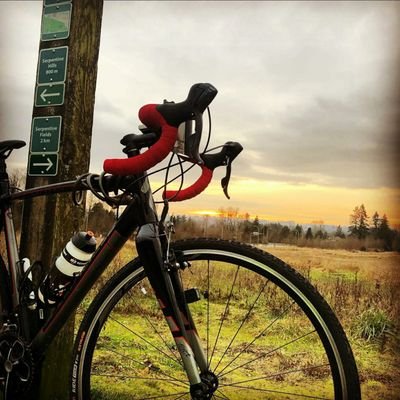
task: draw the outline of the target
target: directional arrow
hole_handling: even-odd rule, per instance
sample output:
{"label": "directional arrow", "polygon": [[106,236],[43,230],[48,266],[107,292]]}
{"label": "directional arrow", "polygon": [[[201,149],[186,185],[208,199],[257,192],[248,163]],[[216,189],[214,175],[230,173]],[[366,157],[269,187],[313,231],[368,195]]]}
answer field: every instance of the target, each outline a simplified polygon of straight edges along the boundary
{"label": "directional arrow", "polygon": [[46,170],[47,171],[49,171],[52,166],[54,165],[50,159],[48,157],[47,159],[47,163],[33,163],[33,166],[40,167],[47,167]]}
{"label": "directional arrow", "polygon": [[44,107],[60,105],[64,104],[65,83],[53,83],[51,84],[37,85],[36,89],[35,98],[35,107]]}
{"label": "directional arrow", "polygon": [[52,97],[59,96],[62,94],[60,93],[47,93],[47,89],[44,89],[42,93],[40,94],[40,98],[44,101],[42,102],[46,102],[46,98],[48,97]]}
{"label": "directional arrow", "polygon": [[29,162],[28,175],[33,176],[56,176],[58,168],[58,153],[30,153],[29,158]]}

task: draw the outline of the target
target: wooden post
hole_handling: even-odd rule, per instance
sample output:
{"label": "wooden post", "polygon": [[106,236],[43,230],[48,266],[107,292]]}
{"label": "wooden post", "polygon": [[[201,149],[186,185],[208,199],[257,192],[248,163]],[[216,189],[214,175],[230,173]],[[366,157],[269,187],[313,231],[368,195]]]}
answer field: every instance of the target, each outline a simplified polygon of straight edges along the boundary
{"label": "wooden post", "polygon": [[[32,126],[32,132],[28,167],[27,188],[73,179],[88,171],[89,165],[97,70],[103,4],[103,0],[78,0],[72,1],[44,0],[40,48]],[[20,251],[21,257],[28,257],[32,260],[41,260],[45,267],[49,268],[52,262],[75,232],[84,229],[84,209],[74,206],[69,195],[55,195],[45,198],[37,198],[25,203],[23,217],[23,232]],[[74,324],[72,319],[64,328],[53,342],[44,361],[41,376],[41,384],[35,384],[34,393],[30,393],[30,399],[51,400],[69,400],[69,374],[71,363]]]}

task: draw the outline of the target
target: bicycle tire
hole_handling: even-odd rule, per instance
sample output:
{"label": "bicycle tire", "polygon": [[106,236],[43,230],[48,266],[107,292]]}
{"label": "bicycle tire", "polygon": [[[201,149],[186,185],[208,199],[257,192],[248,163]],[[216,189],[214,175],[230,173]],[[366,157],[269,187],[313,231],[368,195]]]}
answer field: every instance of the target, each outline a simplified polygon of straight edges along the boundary
{"label": "bicycle tire", "polygon": [[[182,280],[189,289],[195,281],[204,297],[199,301],[189,304],[210,365],[219,378],[219,387],[212,398],[243,399],[326,398],[340,400],[361,398],[357,367],[347,338],[336,316],[323,298],[305,278],[279,259],[257,248],[244,244],[216,239],[191,239],[177,242],[171,246],[176,251],[180,251],[191,266],[182,272]],[[166,325],[158,308],[152,303],[150,289],[139,259],[135,259],[119,271],[96,296],[82,322],[75,342],[71,384],[72,400],[139,399],[191,399],[184,372],[175,366],[179,362],[169,331],[161,332],[162,326]],[[156,339],[160,340],[160,344],[154,345]],[[211,336],[211,328],[215,328]]]}

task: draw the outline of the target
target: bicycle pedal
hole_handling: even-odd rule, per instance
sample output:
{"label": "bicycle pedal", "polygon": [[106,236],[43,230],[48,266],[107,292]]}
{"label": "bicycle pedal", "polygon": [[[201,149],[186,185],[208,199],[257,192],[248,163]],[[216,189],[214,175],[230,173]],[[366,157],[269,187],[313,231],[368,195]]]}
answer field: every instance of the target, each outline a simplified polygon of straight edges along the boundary
{"label": "bicycle pedal", "polygon": [[196,302],[200,300],[201,299],[200,295],[200,291],[196,288],[192,288],[184,291],[185,299],[188,304]]}

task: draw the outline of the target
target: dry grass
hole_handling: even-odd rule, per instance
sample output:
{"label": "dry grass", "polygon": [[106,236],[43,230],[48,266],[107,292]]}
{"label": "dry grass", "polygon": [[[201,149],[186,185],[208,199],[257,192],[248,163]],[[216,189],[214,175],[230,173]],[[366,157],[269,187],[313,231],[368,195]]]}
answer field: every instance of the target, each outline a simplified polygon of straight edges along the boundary
{"label": "dry grass", "polygon": [[369,252],[341,250],[331,250],[315,248],[301,248],[293,246],[260,246],[265,250],[282,259],[294,267],[304,270],[308,268],[317,269],[326,272],[347,272],[358,273],[368,279],[377,280],[381,279],[386,280],[394,278],[400,279],[400,254],[393,252]]}
{"label": "dry grass", "polygon": [[356,313],[360,313],[374,307],[383,310],[388,313],[393,320],[398,320],[400,316],[400,303],[399,299],[400,287],[400,254],[393,252],[368,252],[340,250],[334,250],[303,248],[284,246],[274,247],[270,246],[264,249],[287,262],[308,278],[322,293],[341,317],[353,317]]}
{"label": "dry grass", "polygon": [[400,254],[393,252],[369,252],[304,248],[289,246],[263,246],[265,250],[282,259],[311,280],[335,311],[342,323],[351,343],[359,369],[364,399],[400,399],[400,337],[399,332],[400,310]]}

